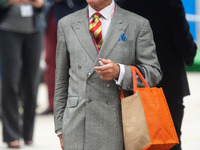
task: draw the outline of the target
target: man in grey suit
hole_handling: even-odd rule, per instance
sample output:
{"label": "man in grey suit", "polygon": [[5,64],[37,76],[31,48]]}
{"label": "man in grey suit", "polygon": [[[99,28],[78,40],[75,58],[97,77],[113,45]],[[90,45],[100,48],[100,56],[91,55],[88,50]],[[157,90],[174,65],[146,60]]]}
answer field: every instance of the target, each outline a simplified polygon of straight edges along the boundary
{"label": "man in grey suit", "polygon": [[[151,29],[148,21],[142,17],[122,9],[115,4],[114,0],[86,0],[89,5],[84,9],[69,15],[61,19],[58,24],[58,34],[56,58],[56,76],[54,102],[54,110],[55,130],[60,139],[62,149],[69,150],[124,150],[122,124],[121,111],[120,90],[123,89],[126,95],[130,95],[133,88],[131,68],[127,65],[137,66],[145,77],[146,80],[150,86],[155,86],[161,79],[162,75],[156,53]],[[96,12],[101,14],[99,19],[101,24],[103,44],[99,48],[94,36],[90,33],[89,28],[90,24],[94,22]],[[137,83],[139,87],[143,86],[138,78]]]}

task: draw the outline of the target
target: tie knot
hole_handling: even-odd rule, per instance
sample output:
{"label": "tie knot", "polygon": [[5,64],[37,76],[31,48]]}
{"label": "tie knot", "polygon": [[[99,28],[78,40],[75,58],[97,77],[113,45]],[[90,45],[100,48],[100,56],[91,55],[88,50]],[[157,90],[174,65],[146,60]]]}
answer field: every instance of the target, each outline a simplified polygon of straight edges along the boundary
{"label": "tie knot", "polygon": [[97,12],[95,13],[94,14],[94,18],[98,18],[101,17],[101,14]]}

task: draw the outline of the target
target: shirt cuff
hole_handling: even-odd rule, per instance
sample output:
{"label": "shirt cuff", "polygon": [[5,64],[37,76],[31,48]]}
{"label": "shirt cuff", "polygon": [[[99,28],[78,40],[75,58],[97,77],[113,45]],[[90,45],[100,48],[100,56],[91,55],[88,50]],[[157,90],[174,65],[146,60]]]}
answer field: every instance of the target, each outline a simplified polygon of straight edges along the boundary
{"label": "shirt cuff", "polygon": [[118,80],[114,79],[114,80],[117,85],[121,86],[123,79],[124,79],[125,69],[124,65],[120,64],[118,64],[120,68],[120,72],[119,75]]}
{"label": "shirt cuff", "polygon": [[61,135],[62,134],[62,130],[60,129],[59,128],[56,132],[57,136]]}

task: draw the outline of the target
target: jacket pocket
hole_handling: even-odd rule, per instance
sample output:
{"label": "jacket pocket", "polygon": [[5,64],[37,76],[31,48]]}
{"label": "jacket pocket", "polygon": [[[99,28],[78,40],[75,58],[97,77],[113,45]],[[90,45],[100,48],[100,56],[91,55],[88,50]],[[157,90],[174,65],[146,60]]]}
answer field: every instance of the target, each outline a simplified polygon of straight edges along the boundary
{"label": "jacket pocket", "polygon": [[131,40],[129,41],[121,41],[117,42],[117,43],[113,51],[110,53],[109,58],[109,59],[113,60],[113,61],[118,63],[127,65],[128,64],[130,65],[134,61],[135,57],[134,59],[135,53],[135,45],[133,41]]}
{"label": "jacket pocket", "polygon": [[78,104],[79,98],[77,97],[69,97],[67,101],[67,108],[72,108],[77,106]]}
{"label": "jacket pocket", "polygon": [[66,122],[67,121],[68,121],[70,116],[70,112],[75,110],[73,109],[76,108],[78,106],[79,98],[80,97],[69,97],[67,101],[67,104],[64,112],[63,119],[63,126]]}

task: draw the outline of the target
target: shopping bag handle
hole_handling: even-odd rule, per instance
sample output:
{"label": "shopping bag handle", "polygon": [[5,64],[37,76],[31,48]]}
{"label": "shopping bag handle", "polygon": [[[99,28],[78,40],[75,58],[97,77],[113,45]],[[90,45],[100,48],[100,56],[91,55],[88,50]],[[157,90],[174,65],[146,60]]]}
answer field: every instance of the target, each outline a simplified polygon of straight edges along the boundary
{"label": "shopping bag handle", "polygon": [[[132,71],[133,83],[133,93],[136,93],[137,91],[137,84],[136,73],[138,76],[139,77],[146,88],[150,88],[145,79],[138,69],[136,68],[138,67],[132,66],[128,66],[130,67]],[[124,92],[125,91],[121,90],[121,96],[120,94],[121,100],[124,98]]]}
{"label": "shopping bag handle", "polygon": [[131,67],[133,79],[133,92],[136,93],[137,91],[137,84],[136,73],[138,75],[145,87],[149,88],[149,86],[146,81],[142,74],[141,73],[138,69],[137,67],[133,66],[128,66]]}

